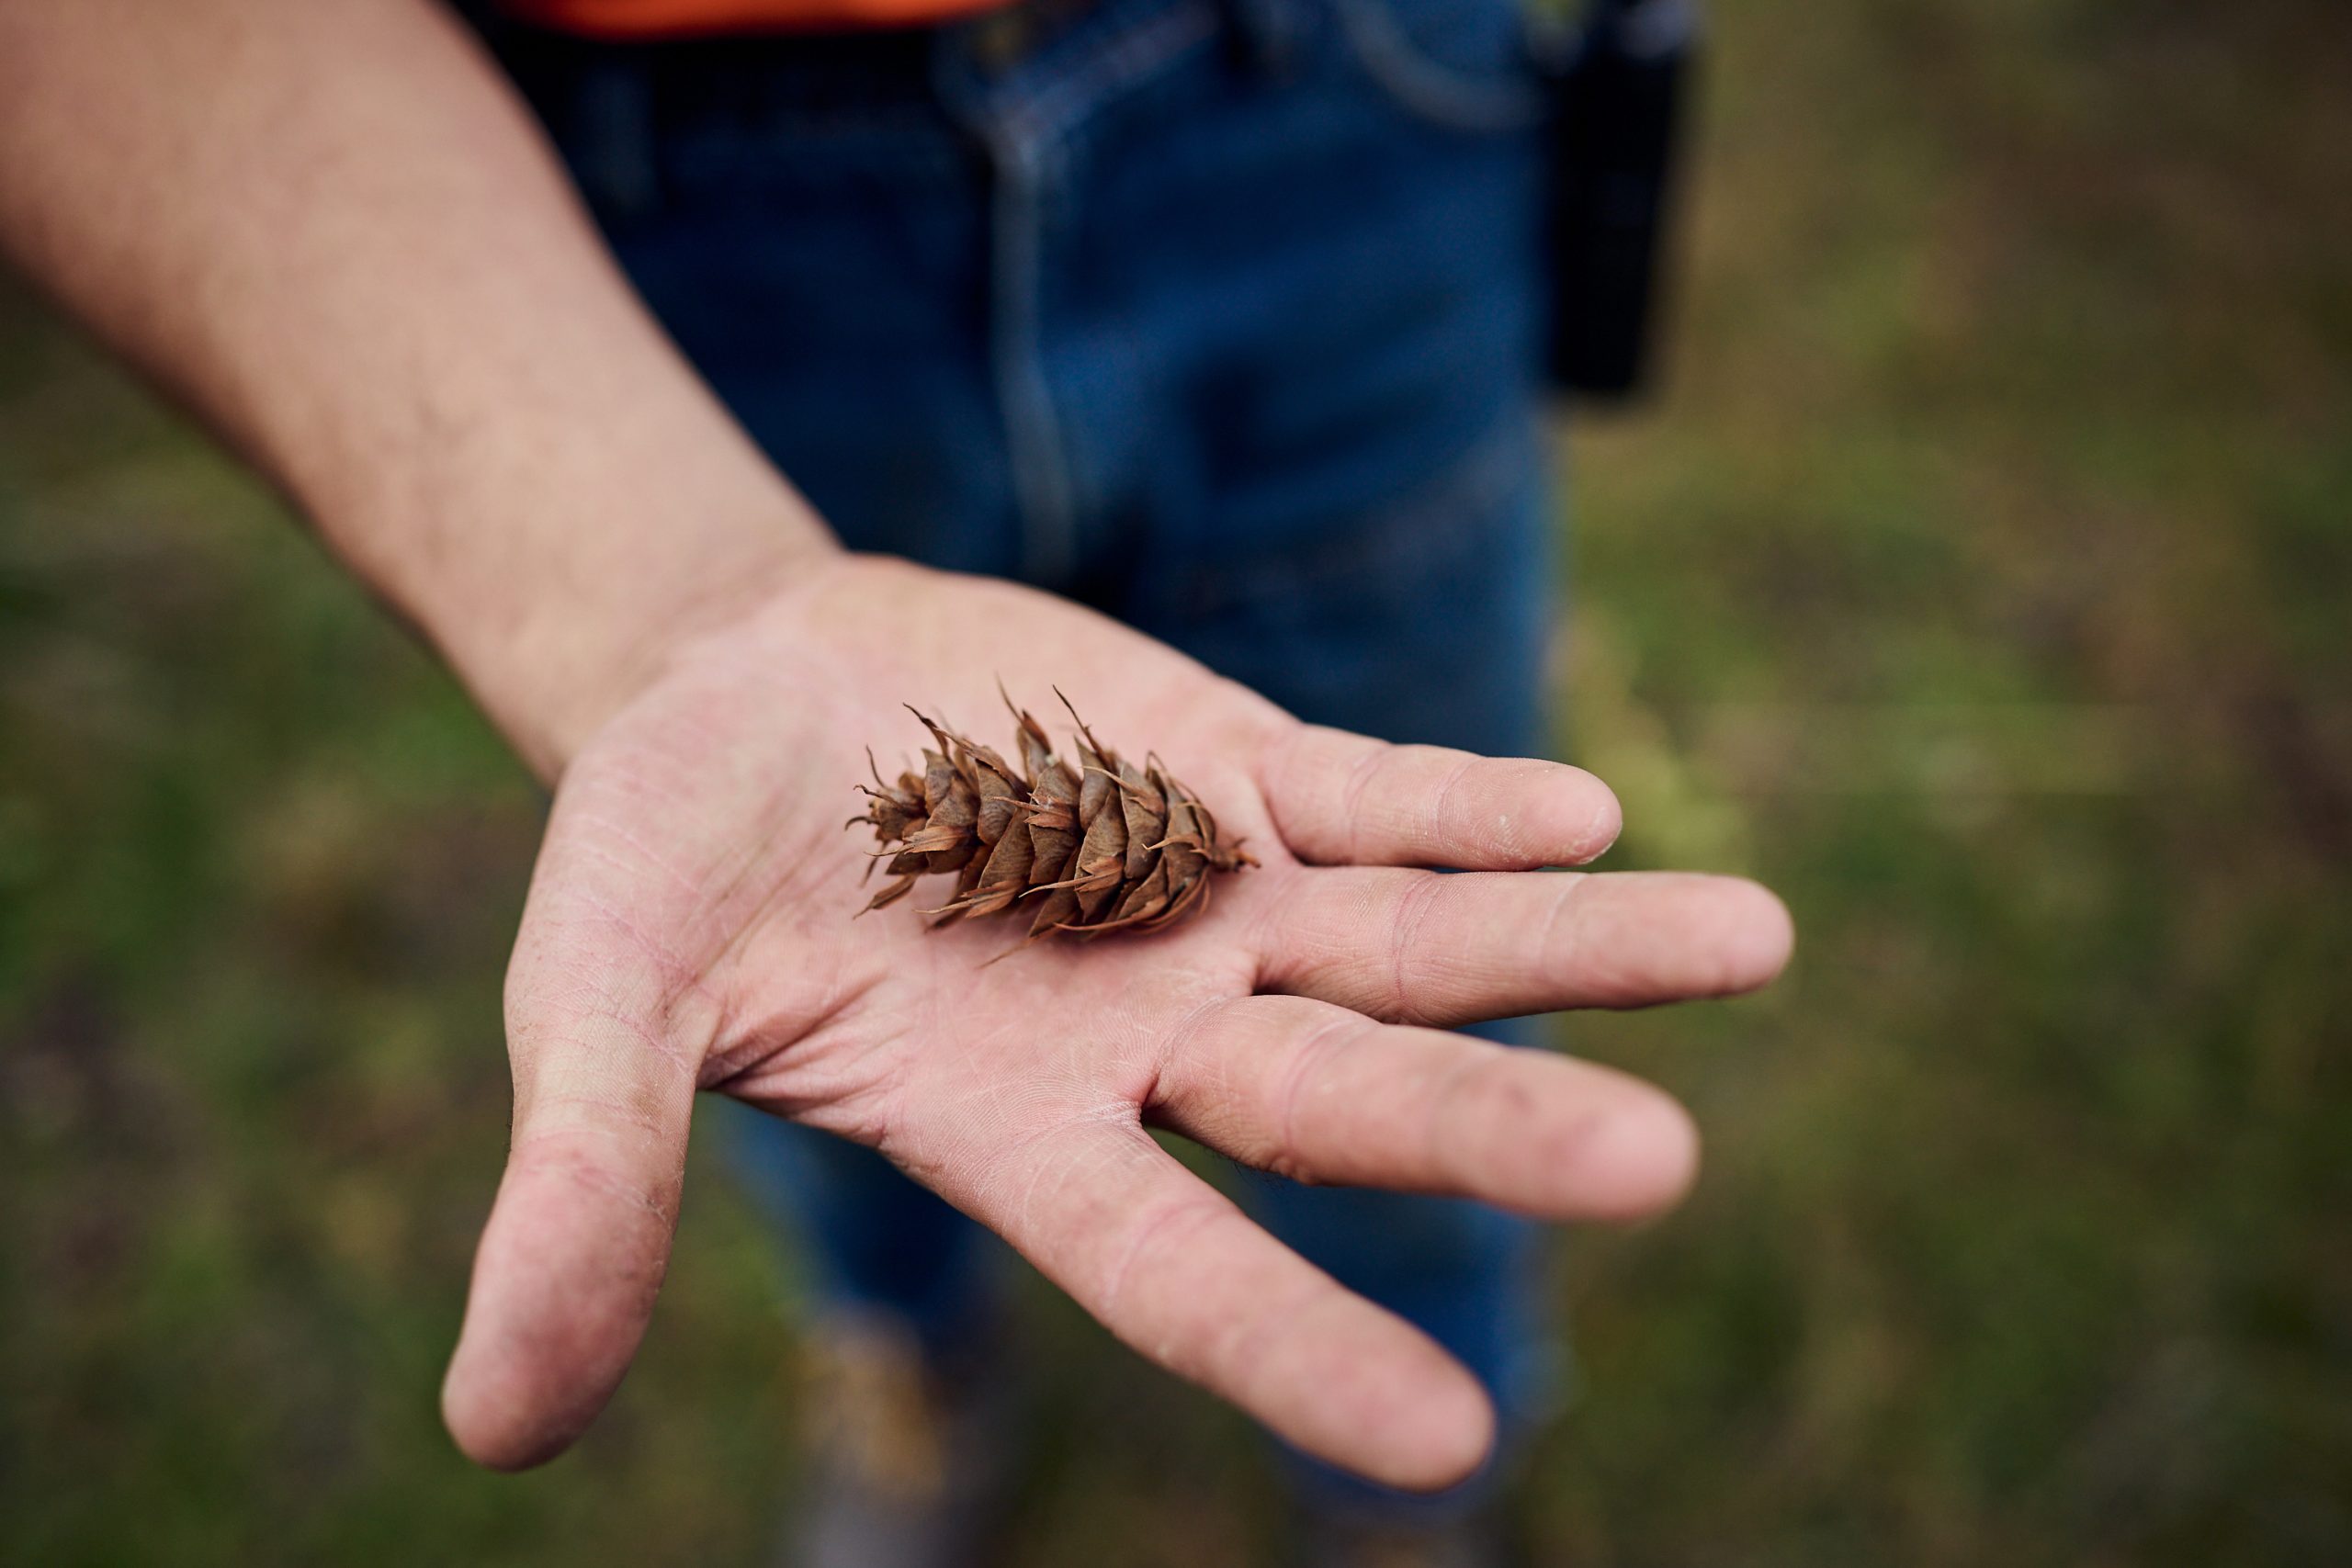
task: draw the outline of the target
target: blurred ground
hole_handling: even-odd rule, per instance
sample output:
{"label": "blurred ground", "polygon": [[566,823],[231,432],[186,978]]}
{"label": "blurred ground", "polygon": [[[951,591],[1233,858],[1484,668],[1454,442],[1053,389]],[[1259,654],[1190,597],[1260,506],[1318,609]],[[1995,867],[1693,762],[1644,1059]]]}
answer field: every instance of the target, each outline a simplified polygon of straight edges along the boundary
{"label": "blurred ground", "polygon": [[[1798,965],[1766,1000],[1567,1026],[1575,1048],[1652,1072],[1692,1100],[1712,1137],[1709,1177],[1686,1212],[1635,1236],[1579,1238],[1560,1285],[1585,1359],[1583,1401],[1536,1456],[1522,1506],[1544,1559],[1587,1564],[2325,1564],[2352,1558],[2352,35],[2332,0],[1718,0],[1713,107],[1671,401],[1576,439],[1577,611],[1560,645],[1574,747],[1626,796],[1624,863],[1744,868],[1785,892],[1804,932]],[[469,1471],[442,1438],[432,1400],[504,1132],[496,992],[540,805],[458,694],[225,462],[14,293],[0,301],[0,1559],[22,1563],[734,1561],[757,1552],[791,1459],[788,1274],[707,1158],[647,1357],[577,1456],[522,1480]],[[1047,1443],[1021,1520],[1023,1562],[1239,1563],[1269,1551],[1280,1510],[1236,1419],[1155,1376],[1041,1293],[1033,1328],[1057,1347]]]}

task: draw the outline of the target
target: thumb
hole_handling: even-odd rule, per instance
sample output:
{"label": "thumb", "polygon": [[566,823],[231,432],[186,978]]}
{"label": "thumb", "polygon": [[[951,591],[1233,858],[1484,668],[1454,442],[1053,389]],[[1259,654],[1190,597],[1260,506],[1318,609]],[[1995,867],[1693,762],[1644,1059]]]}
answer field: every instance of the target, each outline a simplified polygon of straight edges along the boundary
{"label": "thumb", "polygon": [[512,1137],[504,1176],[477,1253],[463,1327],[442,1393],[444,1417],[459,1448],[476,1461],[503,1470],[529,1467],[556,1456],[582,1432],[606,1403],[634,1357],[664,1274],[679,1208],[697,1062],[676,1034],[669,967],[620,910],[581,896],[551,895],[544,863],[509,967],[506,1010],[515,1097]]}

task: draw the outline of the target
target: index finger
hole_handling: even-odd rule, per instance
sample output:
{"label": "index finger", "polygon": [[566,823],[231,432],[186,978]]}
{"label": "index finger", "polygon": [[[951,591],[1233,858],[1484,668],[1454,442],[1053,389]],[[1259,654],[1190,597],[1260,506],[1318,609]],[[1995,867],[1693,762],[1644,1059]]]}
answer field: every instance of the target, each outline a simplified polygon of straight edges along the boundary
{"label": "index finger", "polygon": [[1284,843],[1300,860],[1321,864],[1400,865],[1503,871],[1585,863],[1606,850],[1619,833],[1623,817],[1613,793],[1595,775],[1567,764],[1531,758],[1494,758],[1442,747],[1391,744],[1343,730],[1305,725],[1265,754],[1259,767],[1259,784]]}

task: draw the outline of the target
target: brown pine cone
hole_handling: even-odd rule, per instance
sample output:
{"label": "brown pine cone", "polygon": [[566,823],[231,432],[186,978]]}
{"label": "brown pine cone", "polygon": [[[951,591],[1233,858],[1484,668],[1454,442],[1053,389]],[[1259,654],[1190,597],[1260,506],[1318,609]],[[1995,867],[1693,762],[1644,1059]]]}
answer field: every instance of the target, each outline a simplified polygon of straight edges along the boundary
{"label": "brown pine cone", "polygon": [[956,873],[954,897],[926,914],[934,925],[1014,909],[1031,910],[1029,940],[1068,931],[1087,938],[1115,931],[1156,931],[1201,912],[1209,901],[1211,874],[1257,863],[1220,832],[1207,807],[1150,758],[1140,767],[1099,742],[1072,709],[1079,769],[1057,758],[1043,727],[1006,698],[1017,722],[1022,767],[910,707],[938,744],[923,751],[924,769],[886,784],[875,768],[867,812],[851,821],[873,826],[892,880],[860,913],[897,902],[925,874]]}

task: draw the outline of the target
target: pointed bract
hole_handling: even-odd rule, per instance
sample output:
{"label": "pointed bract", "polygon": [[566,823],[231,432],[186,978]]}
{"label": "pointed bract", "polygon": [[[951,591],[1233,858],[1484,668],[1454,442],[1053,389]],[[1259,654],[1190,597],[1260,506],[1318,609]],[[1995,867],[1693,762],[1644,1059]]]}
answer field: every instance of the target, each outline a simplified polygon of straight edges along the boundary
{"label": "pointed bract", "polygon": [[858,913],[884,908],[906,897],[922,875],[956,874],[955,890],[939,907],[922,912],[933,926],[1020,909],[1031,942],[1065,931],[1088,938],[1116,931],[1159,931],[1199,913],[1208,904],[1211,874],[1256,863],[1237,844],[1222,839],[1207,808],[1152,756],[1140,767],[1102,744],[1069,705],[1076,765],[1057,756],[1043,726],[1006,697],[1016,725],[1017,771],[1001,754],[910,707],[936,745],[922,751],[923,767],[886,784],[868,753],[872,785],[859,784],[869,807],[852,822],[872,827],[890,880]]}

